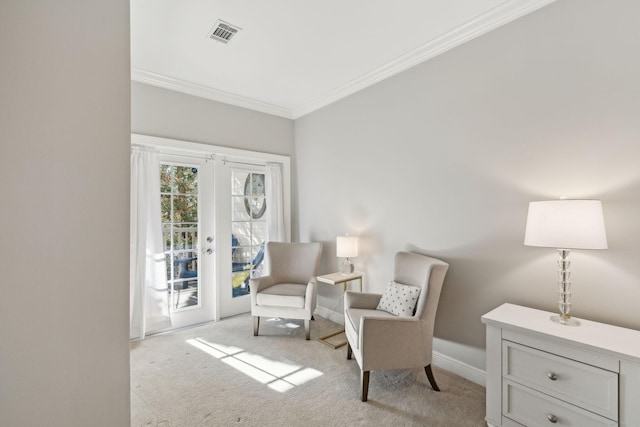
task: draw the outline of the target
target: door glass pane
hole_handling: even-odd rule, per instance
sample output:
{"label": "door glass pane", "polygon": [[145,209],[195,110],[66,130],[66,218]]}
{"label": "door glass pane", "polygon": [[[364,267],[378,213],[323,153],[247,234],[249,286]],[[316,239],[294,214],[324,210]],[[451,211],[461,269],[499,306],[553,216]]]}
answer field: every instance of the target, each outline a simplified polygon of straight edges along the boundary
{"label": "door glass pane", "polygon": [[197,196],[190,196],[175,194],[172,195],[173,213],[173,219],[174,223],[194,222],[198,222],[197,211]]}
{"label": "door glass pane", "polygon": [[198,192],[197,187],[198,182],[197,177],[197,168],[189,166],[176,166],[174,179],[172,182],[172,186],[175,192],[179,194],[196,194],[196,196]]}
{"label": "door glass pane", "polygon": [[255,246],[261,245],[265,241],[266,235],[266,221],[253,221],[252,226],[252,245]]}
{"label": "door glass pane", "polygon": [[236,170],[232,172],[232,272],[232,292],[233,298],[249,294],[249,278],[259,276],[263,270],[264,247],[266,232],[266,210],[265,189],[264,185],[265,175],[257,171]]}
{"label": "door glass pane", "polygon": [[199,251],[198,226],[198,167],[161,164],[161,212],[168,285],[169,303],[171,312],[198,306],[200,289],[198,262]]}

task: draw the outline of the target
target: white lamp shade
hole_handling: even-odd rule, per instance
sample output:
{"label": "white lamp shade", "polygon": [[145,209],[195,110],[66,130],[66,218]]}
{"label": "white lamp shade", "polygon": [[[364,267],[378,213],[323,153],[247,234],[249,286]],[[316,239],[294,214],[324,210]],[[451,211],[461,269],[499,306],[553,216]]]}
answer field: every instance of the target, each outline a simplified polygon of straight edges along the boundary
{"label": "white lamp shade", "polygon": [[358,237],[352,236],[344,235],[346,236],[338,236],[336,240],[336,256],[344,258],[358,257]]}
{"label": "white lamp shade", "polygon": [[524,242],[528,246],[548,247],[563,249],[607,249],[607,242],[601,203],[599,200],[555,200],[551,201],[542,201],[530,202],[528,212]]}

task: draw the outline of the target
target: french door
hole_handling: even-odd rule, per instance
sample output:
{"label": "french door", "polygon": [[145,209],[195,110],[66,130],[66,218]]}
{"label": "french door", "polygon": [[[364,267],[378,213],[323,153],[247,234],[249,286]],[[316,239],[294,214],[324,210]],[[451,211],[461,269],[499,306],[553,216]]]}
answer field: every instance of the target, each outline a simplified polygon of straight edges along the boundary
{"label": "french door", "polygon": [[221,242],[218,267],[220,317],[228,317],[250,311],[250,296],[249,279],[263,274],[264,267],[264,248],[266,233],[266,212],[269,208],[266,203],[264,166],[257,164],[245,164],[238,162],[222,162],[216,169],[219,186],[217,194],[218,198],[216,204],[220,230],[227,236],[225,241]]}
{"label": "french door", "polygon": [[[280,165],[283,177],[283,208],[288,239],[290,223],[290,164],[287,156],[248,151],[133,134],[131,143],[152,147],[160,152],[161,205],[166,275],[166,304],[172,327],[163,330],[179,328],[248,312],[250,308],[249,278],[262,274],[264,266],[264,244],[266,233],[266,217],[269,209],[265,185],[266,162]],[[148,330],[152,333],[162,330]]]}
{"label": "french door", "polygon": [[213,320],[215,316],[215,299],[214,284],[215,274],[214,195],[214,162],[199,158],[162,154],[160,158],[160,184],[162,224],[167,278],[167,302],[172,328],[178,328]]}
{"label": "french door", "polygon": [[167,297],[172,328],[177,328],[244,313],[250,311],[249,278],[262,274],[266,228],[266,212],[264,167],[258,164],[248,167],[229,162],[223,162],[186,156],[164,154],[160,156],[161,206],[167,277]]}

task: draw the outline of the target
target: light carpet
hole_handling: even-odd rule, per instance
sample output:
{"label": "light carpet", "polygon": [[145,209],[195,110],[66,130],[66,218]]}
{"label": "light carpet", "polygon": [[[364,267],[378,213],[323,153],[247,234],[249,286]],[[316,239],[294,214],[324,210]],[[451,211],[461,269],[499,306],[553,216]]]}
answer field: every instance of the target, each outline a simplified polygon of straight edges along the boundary
{"label": "light carpet", "polygon": [[281,319],[261,319],[260,336],[254,338],[251,316],[243,315],[169,334],[153,336],[131,345],[131,390],[132,426],[179,427],[212,426],[411,426],[450,427],[485,426],[485,389],[454,374],[434,367],[434,374],[442,392],[436,392],[431,389],[423,369],[371,372],[368,402],[360,402],[360,372],[356,360],[346,360],[346,346],[335,350],[316,340],[342,327],[318,316],[311,323],[311,341],[305,341],[302,321]]}

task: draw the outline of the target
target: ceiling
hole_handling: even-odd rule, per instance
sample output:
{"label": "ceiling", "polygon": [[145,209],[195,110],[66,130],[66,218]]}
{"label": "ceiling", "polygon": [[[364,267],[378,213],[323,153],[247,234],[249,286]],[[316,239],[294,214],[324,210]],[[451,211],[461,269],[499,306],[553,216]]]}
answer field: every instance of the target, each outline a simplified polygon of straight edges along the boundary
{"label": "ceiling", "polygon": [[[400,0],[392,2],[379,0],[226,0],[131,0],[131,42],[132,80],[137,81],[284,117],[295,119],[420,63],[548,4],[556,0]],[[208,37],[218,19],[241,28],[227,44],[213,40]]]}

